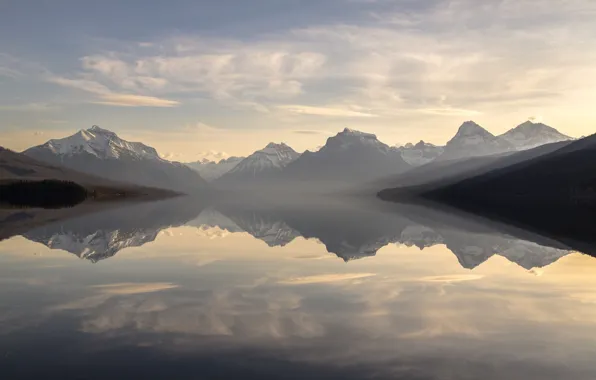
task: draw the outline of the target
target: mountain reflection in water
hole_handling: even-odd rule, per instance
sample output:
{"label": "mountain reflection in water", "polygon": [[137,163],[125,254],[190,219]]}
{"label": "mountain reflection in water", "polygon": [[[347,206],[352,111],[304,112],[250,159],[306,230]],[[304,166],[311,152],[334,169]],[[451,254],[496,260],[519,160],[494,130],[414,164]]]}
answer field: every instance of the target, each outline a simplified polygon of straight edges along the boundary
{"label": "mountain reflection in water", "polygon": [[596,260],[555,239],[467,215],[456,214],[419,205],[388,205],[384,203],[318,199],[309,202],[207,201],[179,198],[160,202],[132,204],[36,224],[10,231],[10,218],[0,219],[3,236],[17,235],[0,242],[0,344],[2,373],[11,380],[51,375],[64,378],[127,378],[134,377],[187,379],[233,378],[274,378],[521,379],[593,379],[596,330],[595,285]]}
{"label": "mountain reflection in water", "polygon": [[437,245],[445,245],[457,258],[463,268],[473,269],[495,255],[500,255],[526,269],[546,266],[573,251],[571,247],[527,233],[521,239],[492,225],[484,225],[461,216],[418,205],[399,205],[391,209],[385,204],[375,202],[361,203],[342,200],[317,199],[312,203],[295,204],[291,203],[231,202],[211,204],[189,198],[179,198],[171,200],[136,204],[107,210],[44,225],[21,234],[27,239],[44,244],[49,248],[63,250],[94,262],[112,257],[123,249],[141,246],[155,240],[161,230],[185,225],[206,232],[213,228],[228,233],[247,233],[273,247],[283,247],[299,237],[315,240],[325,245],[326,250],[347,262],[375,255],[378,250],[390,244],[401,244],[425,249]]}

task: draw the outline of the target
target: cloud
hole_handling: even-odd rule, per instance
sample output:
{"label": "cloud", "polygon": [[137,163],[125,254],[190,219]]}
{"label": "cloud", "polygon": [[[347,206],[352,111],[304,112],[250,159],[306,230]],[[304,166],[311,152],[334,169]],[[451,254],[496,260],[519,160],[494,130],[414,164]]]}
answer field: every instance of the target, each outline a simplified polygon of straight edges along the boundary
{"label": "cloud", "polygon": [[19,79],[25,76],[23,69],[31,68],[30,64],[19,59],[11,55],[3,53],[0,53],[0,77],[5,77],[13,79]]}
{"label": "cloud", "polygon": [[547,5],[537,0],[482,2],[467,0],[439,0],[414,6],[383,1],[361,1],[362,16],[344,23],[313,22],[270,33],[259,33],[238,37],[222,37],[186,32],[148,41],[118,42],[80,58],[80,72],[53,82],[99,95],[97,103],[122,106],[173,107],[187,97],[228,109],[255,112],[254,119],[297,124],[303,115],[324,118],[375,118],[386,127],[390,120],[435,120],[439,118],[459,118],[519,112],[535,113],[534,107],[546,108],[564,103],[577,105],[580,91],[591,92],[596,85],[596,70],[591,63],[596,59],[596,50],[591,38],[595,29],[587,16],[596,12],[596,4],[581,0]]}
{"label": "cloud", "polygon": [[21,76],[22,74],[16,70],[6,67],[4,67],[0,66],[0,77],[2,77],[2,76],[15,79]]}
{"label": "cloud", "polygon": [[386,117],[407,114],[447,117],[471,117],[523,102],[526,107],[552,101],[574,84],[594,89],[596,81],[581,82],[587,73],[594,73],[591,63],[596,56],[595,49],[580,49],[575,36],[588,37],[592,28],[582,15],[594,11],[596,6],[578,0],[553,8],[533,0],[509,1],[488,4],[467,0],[433,2],[433,6],[402,7],[383,5],[384,12],[377,12],[380,2],[367,2],[372,15],[368,21],[355,24],[322,24],[259,35],[250,40],[210,37],[199,35],[181,35],[144,43],[142,49],[132,46],[86,56],[80,59],[84,75],[116,87],[118,92],[147,91],[160,98],[169,94],[193,93],[231,107],[240,107],[283,118],[277,111],[288,114],[339,118]]}
{"label": "cloud", "polygon": [[479,280],[485,277],[482,275],[471,275],[464,274],[460,275],[452,275],[434,276],[424,277],[419,280],[423,282],[438,283],[455,283],[462,282]]}
{"label": "cloud", "polygon": [[331,135],[332,133],[327,131],[319,130],[293,130],[295,131],[291,131],[296,134],[309,135]]}
{"label": "cloud", "polygon": [[115,106],[128,107],[174,107],[181,104],[177,101],[150,96],[138,95],[112,92],[108,87],[96,81],[87,79],[73,79],[56,76],[48,76],[45,81],[67,87],[77,89],[97,95],[100,100],[93,101],[91,103]]}
{"label": "cloud", "polygon": [[[490,128],[499,125],[502,130],[528,115],[543,113],[548,122],[569,126],[571,135],[587,134],[592,120],[590,98],[596,87],[596,43],[592,37],[596,29],[590,17],[596,13],[596,3],[583,0],[559,2],[533,0],[480,2],[471,0],[434,0],[417,2],[359,1],[357,17],[344,19],[316,17],[272,29],[266,23],[256,30],[247,25],[246,33],[218,35],[185,28],[162,37],[133,41],[129,39],[89,44],[85,53],[64,66],[54,63],[53,74],[0,55],[0,66],[14,77],[16,71],[24,73],[23,80],[45,74],[49,82],[84,92],[83,101],[114,106],[135,107],[171,107],[192,103],[212,120],[241,136],[242,129],[276,129],[285,134],[297,129],[338,129],[340,123],[355,128],[364,120],[382,137],[403,141],[420,140],[420,134],[436,143],[442,143],[454,132],[444,127],[450,123],[455,127],[464,118],[473,118]],[[313,137],[294,135],[303,148],[314,146]],[[186,122],[190,110],[184,109],[177,113],[179,124]],[[246,153],[238,147],[226,148],[222,143],[216,149],[228,149],[235,154]],[[66,71],[75,64],[75,71]]]}
{"label": "cloud", "polygon": [[451,116],[459,116],[464,117],[480,115],[482,112],[472,110],[460,109],[448,107],[446,108],[435,108],[421,109],[420,112],[438,115]]}
{"label": "cloud", "polygon": [[136,95],[126,94],[116,94],[113,93],[101,95],[102,101],[97,101],[93,103],[100,104],[129,107],[173,107],[179,105],[179,102],[165,99],[161,99],[156,97]]}
{"label": "cloud", "polygon": [[307,115],[326,116],[331,117],[376,117],[376,115],[371,114],[352,110],[344,108],[326,107],[321,107],[298,105],[281,105],[277,108],[287,111],[298,114]]}
{"label": "cloud", "polygon": [[122,89],[173,92],[203,92],[220,101],[232,100],[248,104],[255,103],[257,98],[282,98],[291,97],[303,92],[302,79],[307,78],[325,62],[325,56],[320,53],[279,48],[278,46],[245,46],[237,41],[181,37],[164,41],[158,45],[166,46],[167,54],[157,53],[139,57],[129,60],[122,54],[100,54],[83,57],[81,61],[86,73],[110,82]]}
{"label": "cloud", "polygon": [[358,279],[375,276],[377,274],[371,273],[345,273],[341,274],[329,274],[317,275],[301,277],[297,277],[279,281],[278,284],[289,285],[303,285],[307,284],[328,283],[345,281]]}
{"label": "cloud", "polygon": [[110,90],[105,86],[97,82],[92,80],[82,79],[71,79],[58,76],[50,76],[46,78],[46,81],[62,86],[81,90],[92,93],[101,95],[110,93]]}
{"label": "cloud", "polygon": [[0,110],[21,111],[28,111],[39,112],[46,111],[55,110],[57,107],[48,103],[42,102],[34,102],[32,103],[21,104],[11,105],[0,105]]}
{"label": "cloud", "polygon": [[98,290],[100,293],[114,295],[126,295],[148,293],[152,293],[175,288],[179,286],[171,283],[117,283],[115,284],[110,284],[93,286],[93,288]]}
{"label": "cloud", "polygon": [[171,152],[166,152],[159,155],[163,158],[169,160],[175,159],[179,160],[184,157],[186,161],[191,160],[192,162],[199,161],[205,161],[218,162],[223,159],[231,157],[229,154],[223,151],[218,151],[213,150],[209,151],[205,151],[197,153],[194,153],[190,156],[186,154],[177,153]]}

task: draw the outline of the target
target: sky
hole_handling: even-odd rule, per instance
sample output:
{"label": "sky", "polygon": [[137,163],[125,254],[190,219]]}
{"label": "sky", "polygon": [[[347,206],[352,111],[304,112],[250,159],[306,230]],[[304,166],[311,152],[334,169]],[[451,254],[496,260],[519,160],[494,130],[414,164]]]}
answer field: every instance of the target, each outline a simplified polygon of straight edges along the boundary
{"label": "sky", "polygon": [[496,135],[529,119],[541,121],[577,138],[596,131],[596,64],[596,2],[592,0],[179,0],[164,1],[8,0],[0,2],[0,145],[17,151],[97,125],[115,132],[123,138],[152,145],[165,157],[182,161],[249,154],[271,142],[286,142],[297,150],[315,149],[345,127],[373,133],[390,146],[423,140],[442,145],[454,135],[462,121],[474,120]]}

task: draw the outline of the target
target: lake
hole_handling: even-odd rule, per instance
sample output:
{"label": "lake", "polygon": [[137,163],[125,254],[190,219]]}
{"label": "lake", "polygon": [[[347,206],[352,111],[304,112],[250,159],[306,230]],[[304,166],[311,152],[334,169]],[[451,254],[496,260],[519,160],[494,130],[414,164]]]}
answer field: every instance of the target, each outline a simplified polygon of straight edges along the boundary
{"label": "lake", "polygon": [[[83,379],[115,378],[212,379],[229,378],[266,379],[336,378],[341,379],[596,379],[596,259],[578,251],[565,241],[467,215],[420,205],[392,205],[379,202],[321,198],[307,201],[261,200],[209,201],[180,198],[158,202],[111,206],[56,220],[35,211],[19,211],[15,216],[0,218],[5,238],[0,244],[0,369],[4,379],[62,378]],[[44,223],[24,223],[42,218]]]}

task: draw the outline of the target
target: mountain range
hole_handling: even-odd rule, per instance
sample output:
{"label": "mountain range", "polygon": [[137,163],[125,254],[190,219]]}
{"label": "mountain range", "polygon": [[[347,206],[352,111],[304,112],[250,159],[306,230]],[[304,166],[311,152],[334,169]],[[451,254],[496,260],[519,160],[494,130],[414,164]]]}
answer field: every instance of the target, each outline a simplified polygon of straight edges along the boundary
{"label": "mountain range", "polygon": [[[141,186],[129,183],[112,181],[98,176],[50,164],[10,150],[0,147],[0,185],[6,185],[12,183],[41,183],[41,181],[54,180],[64,183],[76,183],[86,190],[88,197],[107,199],[112,199],[135,196],[149,197],[164,197],[173,195],[174,193],[160,189]],[[4,198],[0,193],[0,204]]]}
{"label": "mountain range", "polygon": [[438,146],[422,141],[416,144],[408,144],[396,148],[402,152],[402,157],[412,166],[422,166],[436,160],[447,161],[475,157],[489,156],[530,149],[550,143],[573,140],[573,139],[544,124],[527,121],[508,131],[498,136],[494,135],[473,121],[467,121],[460,126],[455,136],[444,146]]}
{"label": "mountain range", "polygon": [[286,167],[281,176],[285,180],[298,181],[309,184],[320,183],[344,185],[364,182],[393,173],[404,172],[412,167],[405,162],[398,150],[390,147],[377,139],[376,135],[353,130],[346,128],[335,136],[329,138],[324,146],[319,150],[315,152],[306,151],[297,159]]}
{"label": "mountain range", "polygon": [[[453,138],[444,146],[437,146],[423,141],[398,147],[392,147],[380,141],[376,135],[346,128],[335,136],[329,137],[324,145],[316,151],[306,151],[300,154],[285,143],[272,143],[246,157],[233,157],[216,162],[202,161],[185,164],[162,159],[155,149],[142,143],[126,141],[110,131],[94,126],[65,138],[50,140],[44,144],[27,149],[23,154],[39,162],[116,182],[166,189],[191,194],[212,188],[240,188],[247,186],[268,189],[278,186],[285,191],[312,191],[317,189],[338,190],[365,183],[378,187],[382,178],[393,178],[390,182],[383,182],[383,187],[389,187],[401,181],[404,177],[423,178],[425,182],[447,176],[454,167],[453,163],[461,161],[458,167],[483,165],[500,157],[555,142],[573,141],[572,139],[541,123],[526,122],[499,136],[495,136],[474,122],[468,121],[461,125]],[[414,184],[405,180],[406,185]]]}
{"label": "mountain range", "polygon": [[246,157],[229,157],[229,158],[218,160],[220,161],[212,161],[205,159],[198,161],[185,164],[192,169],[198,172],[201,177],[207,181],[210,182],[219,178],[231,170],[241,162]]}
{"label": "mountain range", "polygon": [[542,123],[535,123],[528,121],[499,136],[499,137],[514,146],[518,150],[524,150],[533,148],[550,143],[562,141],[569,141],[574,139],[561,133],[555,129]]}
{"label": "mountain range", "polygon": [[96,126],[82,130],[66,138],[50,140],[44,144],[27,149],[23,154],[36,160],[114,181],[171,190],[181,192],[195,192],[205,188],[207,183],[199,174],[183,164],[162,159],[155,149],[138,142],[129,142],[120,138],[114,133]]}
{"label": "mountain range", "polygon": [[216,183],[220,185],[233,185],[237,186],[248,182],[252,183],[256,181],[267,180],[271,179],[278,175],[290,164],[299,158],[300,154],[284,143],[271,143],[262,149],[257,151],[243,159],[227,172],[217,179]]}
{"label": "mountain range", "polygon": [[262,182],[268,185],[291,181],[311,184],[313,187],[325,183],[332,183],[341,186],[361,183],[382,178],[389,175],[398,175],[429,164],[443,161],[448,162],[480,157],[490,157],[512,153],[555,142],[569,141],[573,139],[541,123],[526,122],[499,136],[495,136],[473,121],[469,121],[462,124],[453,138],[443,147],[422,141],[398,147],[391,147],[378,140],[375,135],[346,128],[335,136],[329,138],[319,150],[313,152],[307,151],[300,155],[287,145],[273,143],[245,158],[232,158],[218,162],[204,162],[188,164],[218,185],[225,186]]}
{"label": "mountain range", "polygon": [[590,240],[596,227],[594,215],[596,207],[596,134],[579,140],[547,144],[509,156],[497,158],[484,167],[460,171],[458,175],[435,180],[431,178],[429,182],[419,184],[382,190],[378,194],[382,199],[397,202],[415,202],[419,199],[430,200],[478,215],[540,233],[558,237],[567,244]]}
{"label": "mountain range", "polygon": [[514,146],[506,140],[492,134],[474,122],[468,121],[461,125],[456,134],[452,139],[447,142],[443,153],[436,159],[441,160],[451,160],[472,157],[493,155],[516,150]]}
{"label": "mountain range", "polygon": [[402,158],[409,164],[414,167],[421,166],[430,162],[442,155],[445,149],[444,147],[425,142],[422,140],[416,144],[409,143],[403,146],[396,147],[398,151],[400,151]]}

